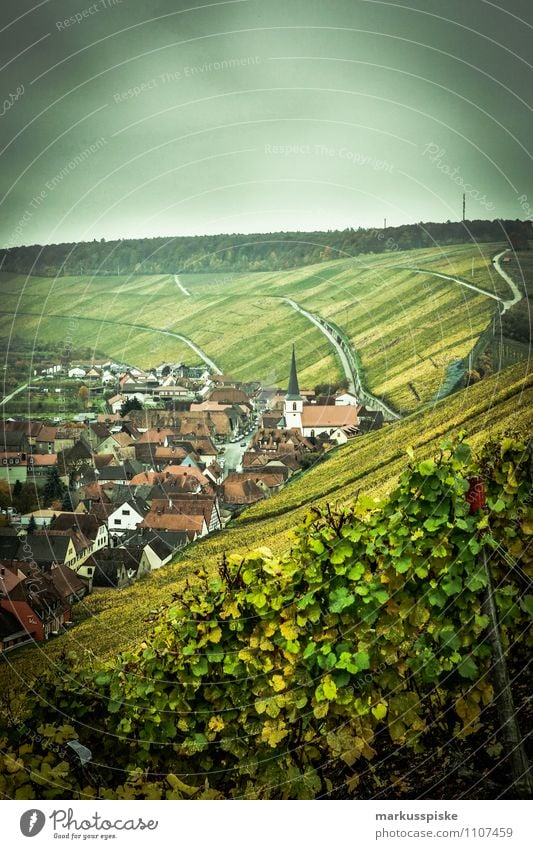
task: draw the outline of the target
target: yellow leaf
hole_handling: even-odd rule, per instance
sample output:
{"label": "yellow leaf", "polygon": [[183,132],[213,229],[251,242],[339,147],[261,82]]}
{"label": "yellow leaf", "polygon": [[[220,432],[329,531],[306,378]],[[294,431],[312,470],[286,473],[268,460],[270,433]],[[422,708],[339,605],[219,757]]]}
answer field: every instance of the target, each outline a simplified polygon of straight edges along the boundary
{"label": "yellow leaf", "polygon": [[189,797],[195,795],[200,788],[188,785],[179,779],[176,775],[172,774],[168,774],[166,777],[169,784],[174,791],[178,791]]}
{"label": "yellow leaf", "polygon": [[299,634],[299,631],[293,622],[283,622],[280,627],[280,631],[284,638],[288,640],[293,640],[297,638]]}
{"label": "yellow leaf", "polygon": [[276,722],[269,720],[263,726],[261,737],[262,741],[266,743],[274,749],[289,733],[283,722]]}
{"label": "yellow leaf", "polygon": [[346,785],[349,793],[353,793],[357,788],[360,782],[360,778],[358,774],[354,773],[353,775],[346,780]]}
{"label": "yellow leaf", "polygon": [[210,631],[208,637],[210,642],[216,643],[220,642],[222,636],[222,632],[221,627],[217,626]]}
{"label": "yellow leaf", "polygon": [[214,731],[222,731],[225,726],[224,722],[219,716],[214,716],[210,718],[208,725],[208,729]]}
{"label": "yellow leaf", "polygon": [[279,692],[286,688],[286,683],[284,679],[281,675],[274,675],[272,678],[272,686],[275,692]]}

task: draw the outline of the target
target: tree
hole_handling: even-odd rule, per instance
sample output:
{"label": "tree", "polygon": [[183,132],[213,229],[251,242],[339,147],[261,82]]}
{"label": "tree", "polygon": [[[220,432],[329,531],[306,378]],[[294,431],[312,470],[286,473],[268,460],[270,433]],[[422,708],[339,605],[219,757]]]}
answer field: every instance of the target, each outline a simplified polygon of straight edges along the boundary
{"label": "tree", "polygon": [[[32,484],[26,483],[23,485],[18,482],[20,485],[19,489],[15,484],[13,491],[13,507],[22,514],[29,512],[38,507],[38,499],[35,488]],[[15,490],[18,493],[15,495]]]}
{"label": "tree", "polygon": [[60,478],[57,468],[53,468],[48,471],[46,481],[43,490],[43,499],[45,504],[47,505],[56,500],[62,501],[65,487]]}
{"label": "tree", "polygon": [[31,515],[30,520],[28,524],[27,530],[27,534],[30,535],[34,533],[37,527],[37,525],[35,519],[33,515]]}
{"label": "tree", "polygon": [[126,416],[129,411],[134,410],[142,410],[143,408],[141,403],[137,398],[133,397],[134,398],[127,399],[122,405],[120,409],[120,413],[121,417]]}
{"label": "tree", "polygon": [[81,385],[78,392],[78,396],[84,407],[87,407],[90,395],[90,391],[87,386]]}
{"label": "tree", "polygon": [[61,505],[61,511],[71,512],[73,509],[71,494],[68,488],[65,487],[64,490]]}
{"label": "tree", "polygon": [[0,481],[0,509],[4,510],[11,506],[12,502],[11,492],[9,485],[6,481]]}

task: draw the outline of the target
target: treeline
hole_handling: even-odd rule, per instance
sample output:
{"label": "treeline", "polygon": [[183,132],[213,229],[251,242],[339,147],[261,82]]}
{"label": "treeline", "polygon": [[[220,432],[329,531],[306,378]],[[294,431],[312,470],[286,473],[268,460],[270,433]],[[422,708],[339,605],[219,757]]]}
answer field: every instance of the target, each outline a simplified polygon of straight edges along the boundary
{"label": "treeline", "polygon": [[0,267],[5,271],[46,276],[182,273],[191,272],[245,272],[282,270],[360,254],[390,252],[460,243],[493,242],[509,241],[516,249],[526,250],[531,233],[531,222],[504,220],[424,223],[379,229],[348,228],[342,231],[282,232],[266,234],[234,234],[136,239],[106,240],[43,246],[39,245],[15,247],[0,250]]}

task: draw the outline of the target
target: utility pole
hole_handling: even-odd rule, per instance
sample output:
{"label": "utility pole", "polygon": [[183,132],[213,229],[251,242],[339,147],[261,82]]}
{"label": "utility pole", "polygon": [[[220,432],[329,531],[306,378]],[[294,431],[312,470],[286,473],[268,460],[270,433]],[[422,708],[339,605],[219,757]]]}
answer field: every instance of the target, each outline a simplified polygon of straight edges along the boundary
{"label": "utility pole", "polygon": [[387,220],[388,219],[384,218],[384,230],[386,230],[387,226]]}
{"label": "utility pole", "polygon": [[466,197],[465,193],[463,193],[462,206],[462,219],[463,223],[465,222],[466,218]]}

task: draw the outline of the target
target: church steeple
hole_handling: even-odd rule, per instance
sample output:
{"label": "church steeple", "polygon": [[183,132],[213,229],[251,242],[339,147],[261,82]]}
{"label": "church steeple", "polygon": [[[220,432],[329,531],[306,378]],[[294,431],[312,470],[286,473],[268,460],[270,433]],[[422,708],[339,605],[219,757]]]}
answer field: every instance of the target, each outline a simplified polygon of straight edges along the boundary
{"label": "church steeple", "polygon": [[298,379],[297,375],[295,355],[295,348],[293,344],[291,365],[288,392],[286,396],[286,400],[291,401],[298,401],[302,400],[299,391]]}
{"label": "church steeple", "polygon": [[300,394],[297,375],[294,344],[293,347],[288,391],[284,400],[284,421],[286,429],[296,428],[302,431],[302,423],[303,399]]}

